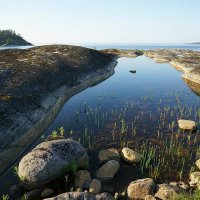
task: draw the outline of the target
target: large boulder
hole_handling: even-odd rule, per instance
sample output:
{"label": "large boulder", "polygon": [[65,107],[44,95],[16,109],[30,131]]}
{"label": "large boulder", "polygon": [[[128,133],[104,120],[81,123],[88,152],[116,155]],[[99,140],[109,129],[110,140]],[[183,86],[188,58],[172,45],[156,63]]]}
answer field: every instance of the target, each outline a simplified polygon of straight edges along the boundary
{"label": "large boulder", "polygon": [[109,180],[113,178],[114,176],[118,171],[120,166],[119,162],[114,160],[111,160],[109,161],[99,168],[96,173],[96,177],[101,180]]}
{"label": "large boulder", "polygon": [[153,195],[153,194],[155,187],[155,183],[153,179],[149,178],[144,178],[146,179],[139,179],[130,183],[127,189],[127,194],[129,199],[145,199],[145,196],[148,195]]}
{"label": "large boulder", "polygon": [[120,160],[120,156],[117,150],[113,148],[111,148],[109,149],[101,150],[99,153],[99,158],[100,162],[103,162],[111,160]]}
{"label": "large boulder", "polygon": [[78,188],[83,188],[84,184],[87,184],[88,182],[88,186],[89,185],[91,181],[91,177],[90,172],[89,172],[86,170],[79,170],[76,175],[75,180],[75,187]]}
{"label": "large boulder", "polygon": [[18,175],[24,184],[27,188],[36,188],[41,186],[49,182],[54,179],[70,166],[73,161],[77,166],[77,167],[85,165],[88,161],[88,157],[86,151],[79,142],[71,139],[63,139],[59,140],[44,142],[35,147],[33,150],[23,157],[19,164],[19,171]]}
{"label": "large boulder", "polygon": [[44,199],[47,200],[114,200],[114,196],[113,198],[109,193],[102,193],[97,195],[91,194],[87,192],[66,192],[68,193],[64,193],[52,198]]}
{"label": "large boulder", "polygon": [[182,119],[178,120],[179,129],[180,128],[184,130],[195,130],[197,125],[196,124],[194,121],[190,120],[185,120]]}
{"label": "large boulder", "polygon": [[167,200],[173,198],[175,198],[178,194],[183,193],[184,193],[184,190],[179,187],[168,184],[158,184],[156,188],[155,197],[160,198],[158,199]]}
{"label": "large boulder", "polygon": [[132,163],[139,162],[141,160],[142,156],[142,155],[129,148],[125,147],[124,149],[123,147],[121,154],[123,159],[127,162]]}

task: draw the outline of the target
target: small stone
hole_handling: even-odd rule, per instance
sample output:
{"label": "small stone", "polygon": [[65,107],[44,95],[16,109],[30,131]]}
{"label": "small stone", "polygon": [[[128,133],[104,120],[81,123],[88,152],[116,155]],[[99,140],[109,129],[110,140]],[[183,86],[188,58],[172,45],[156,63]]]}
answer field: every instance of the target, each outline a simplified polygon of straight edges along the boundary
{"label": "small stone", "polygon": [[170,182],[169,184],[172,186],[179,186],[178,182]]}
{"label": "small stone", "polygon": [[200,159],[198,159],[195,163],[198,168],[200,169]]}
{"label": "small stone", "polygon": [[101,180],[108,180],[113,178],[118,171],[120,166],[119,162],[114,160],[110,160],[97,170],[96,175],[97,178]]}
{"label": "small stone", "polygon": [[183,193],[183,190],[181,188],[174,186],[173,186],[169,184],[158,184],[156,188],[155,198],[156,197],[157,197],[163,200],[168,200],[168,199],[176,197],[179,193]]}
{"label": "small stone", "polygon": [[91,180],[90,172],[89,172],[86,170],[79,170],[76,175],[75,182],[75,187],[78,188],[83,188],[84,185],[86,188],[86,184],[87,184],[89,188],[89,186],[88,181],[90,184]]}
{"label": "small stone", "polygon": [[56,192],[54,190],[50,188],[47,188],[43,190],[41,194],[42,199],[43,198],[46,198],[51,196]]}
{"label": "small stone", "polygon": [[95,194],[99,194],[101,191],[101,181],[97,180],[98,179],[93,179],[90,185],[89,192]]}
{"label": "small stone", "polygon": [[194,121],[190,120],[187,120],[182,119],[178,120],[179,129],[180,128],[184,130],[195,130],[196,128],[196,123]]}
{"label": "small stone", "polygon": [[120,160],[120,156],[117,150],[113,148],[109,149],[101,150],[99,153],[99,158],[100,162],[103,162],[111,160],[115,160],[119,161]]}
{"label": "small stone", "polygon": [[77,192],[83,192],[82,188],[78,188],[74,191]]}
{"label": "small stone", "polygon": [[188,190],[190,187],[188,184],[182,181],[179,182],[179,187],[185,190]]}
{"label": "small stone", "polygon": [[115,200],[116,199],[119,199],[120,197],[120,193],[116,192],[114,195]]}
{"label": "small stone", "polygon": [[121,154],[123,159],[127,162],[132,163],[139,162],[141,160],[142,156],[142,155],[129,148],[125,148],[127,147],[123,148]]}
{"label": "small stone", "polygon": [[153,179],[149,178],[144,178],[146,179],[139,179],[130,183],[127,189],[128,198],[131,199],[144,199],[146,195],[152,195],[154,191],[155,187],[155,184]]}
{"label": "small stone", "polygon": [[145,200],[156,200],[156,198],[154,196],[150,195],[146,195],[144,199]]}
{"label": "small stone", "polygon": [[196,187],[194,186],[198,187],[199,190],[200,188],[200,172],[194,172],[190,174],[190,181],[191,179],[190,184],[191,187]]}

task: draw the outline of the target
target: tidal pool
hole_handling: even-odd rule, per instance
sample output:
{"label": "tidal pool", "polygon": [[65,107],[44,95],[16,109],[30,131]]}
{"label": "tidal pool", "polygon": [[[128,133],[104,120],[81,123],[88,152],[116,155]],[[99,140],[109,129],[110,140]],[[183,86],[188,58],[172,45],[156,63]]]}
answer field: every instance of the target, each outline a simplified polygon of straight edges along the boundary
{"label": "tidal pool", "polygon": [[[122,190],[131,180],[142,177],[152,177],[159,182],[165,181],[188,180],[188,175],[190,171],[194,170],[194,163],[197,157],[198,146],[200,139],[198,130],[194,132],[178,130],[177,120],[181,118],[194,120],[198,123],[200,118],[199,98],[185,83],[181,76],[182,73],[178,71],[169,64],[156,63],[151,59],[144,56],[134,58],[122,58],[118,59],[118,64],[115,69],[115,74],[106,80],[79,93],[70,98],[65,104],[51,125],[31,147],[32,148],[36,145],[44,140],[49,134],[58,134],[63,126],[65,138],[71,137],[79,141],[88,149],[91,159],[90,167],[93,174],[98,167],[98,150],[113,147],[120,149],[126,146],[130,147],[143,154],[143,159],[140,164],[132,166],[122,162],[120,170],[113,182],[108,183],[114,187],[116,191]],[[2,192],[7,191],[8,185],[15,183],[16,179],[10,169],[1,179],[1,184]],[[136,70],[136,73],[130,73],[129,70]]]}

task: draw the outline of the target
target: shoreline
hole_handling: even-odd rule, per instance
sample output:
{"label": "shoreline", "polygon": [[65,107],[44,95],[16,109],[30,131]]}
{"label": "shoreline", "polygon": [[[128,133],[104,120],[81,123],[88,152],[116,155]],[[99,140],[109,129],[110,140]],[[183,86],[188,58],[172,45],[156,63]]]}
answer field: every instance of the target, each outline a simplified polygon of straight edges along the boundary
{"label": "shoreline", "polygon": [[[98,70],[87,75],[79,78],[79,84],[70,88],[66,85],[61,87],[55,91],[47,95],[46,99],[41,104],[50,104],[51,109],[44,111],[43,109],[35,110],[36,116],[40,112],[46,112],[39,121],[35,124],[19,138],[10,144],[8,148],[0,154],[1,163],[0,168],[0,172],[1,176],[10,168],[8,167],[14,164],[19,157],[25,153],[30,146],[31,141],[35,141],[49,125],[50,125],[64,105],[72,96],[91,86],[99,83],[105,80],[114,74],[114,69],[117,64],[117,59],[113,60],[114,61],[101,70]],[[11,159],[16,156],[18,157],[14,160]]]}

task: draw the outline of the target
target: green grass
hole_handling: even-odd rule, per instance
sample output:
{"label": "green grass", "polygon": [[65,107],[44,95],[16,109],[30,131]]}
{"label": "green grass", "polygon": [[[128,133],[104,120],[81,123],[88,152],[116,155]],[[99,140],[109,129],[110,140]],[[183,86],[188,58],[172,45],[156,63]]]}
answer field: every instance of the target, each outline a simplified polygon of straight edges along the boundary
{"label": "green grass", "polygon": [[175,198],[169,199],[172,200],[200,200],[200,190],[196,190],[194,193],[188,194],[181,194],[177,195]]}

